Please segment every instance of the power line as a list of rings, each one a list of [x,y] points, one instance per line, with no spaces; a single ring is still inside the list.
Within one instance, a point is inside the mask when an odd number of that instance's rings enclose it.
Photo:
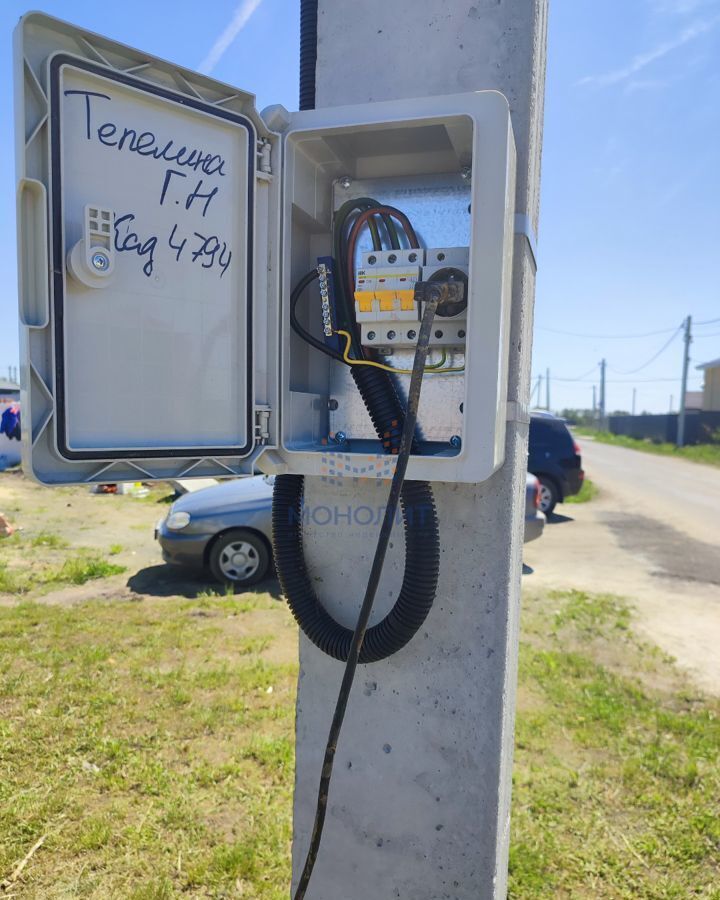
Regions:
[[[537,330],[568,336],[592,339],[635,339],[659,335],[668,333],[675,330],[671,328],[643,333],[627,334],[597,334],[579,333],[554,329],[540,326],[536,326]]]
[[[678,382],[682,379],[678,377],[659,377],[661,378],[629,379],[607,379],[607,384],[650,384],[664,382]],[[595,379],[566,379],[554,377],[554,380],[570,383],[595,384]],[[703,376],[693,374],[692,379],[702,379]]]
[[[679,327],[670,338],[649,360],[637,368],[632,370],[612,370],[619,374],[626,375],[631,375],[643,370],[653,363],[673,342],[683,328]]]
[[[713,324],[720,322],[720,318],[716,318],[714,319],[694,322],[694,325],[697,326]]]

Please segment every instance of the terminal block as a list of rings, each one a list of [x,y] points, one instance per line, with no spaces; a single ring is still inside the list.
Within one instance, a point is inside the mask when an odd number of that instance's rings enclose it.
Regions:
[[[336,334],[337,322],[334,277],[334,262],[332,257],[319,257],[317,261],[318,278],[321,298],[322,325],[324,341],[327,346],[337,351],[341,349],[338,335]]]
[[[362,256],[362,266],[357,270],[354,296],[356,317],[361,329],[361,341],[365,347],[382,347],[412,348],[416,343],[422,317],[422,305],[416,297],[415,286],[418,282],[437,280],[463,280],[467,286],[469,247],[414,249],[364,252]],[[460,292],[465,300],[449,307],[449,312],[433,331],[431,342],[432,346],[459,347],[464,346],[466,335],[467,290]]]

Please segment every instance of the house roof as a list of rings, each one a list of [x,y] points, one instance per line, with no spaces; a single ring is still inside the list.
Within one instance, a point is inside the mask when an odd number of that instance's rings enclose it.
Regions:
[[[696,369],[698,370],[702,370],[720,367],[720,358],[714,360],[697,366]]]

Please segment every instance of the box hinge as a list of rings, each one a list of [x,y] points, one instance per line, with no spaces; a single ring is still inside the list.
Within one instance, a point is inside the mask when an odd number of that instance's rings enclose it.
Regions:
[[[269,427],[271,412],[271,407],[266,405],[255,406],[255,440],[256,444],[266,444],[270,437]]]
[[[258,173],[269,176],[272,176],[271,153],[271,142],[265,139],[257,140],[257,165]]]

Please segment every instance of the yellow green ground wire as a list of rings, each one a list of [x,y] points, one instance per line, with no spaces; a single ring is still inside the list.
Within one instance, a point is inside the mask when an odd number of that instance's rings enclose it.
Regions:
[[[378,368],[396,374],[412,374],[412,369],[402,369],[393,367],[373,361],[367,360],[357,360],[349,356],[352,340],[351,334],[345,330],[337,329],[333,333],[341,335],[345,338],[345,347],[343,353],[343,358],[344,362],[351,366],[356,365],[368,366]],[[428,374],[436,374],[459,373],[464,372],[465,367],[452,367],[442,368],[447,358],[446,352],[443,349],[441,362],[435,364],[426,366],[424,371]]]

